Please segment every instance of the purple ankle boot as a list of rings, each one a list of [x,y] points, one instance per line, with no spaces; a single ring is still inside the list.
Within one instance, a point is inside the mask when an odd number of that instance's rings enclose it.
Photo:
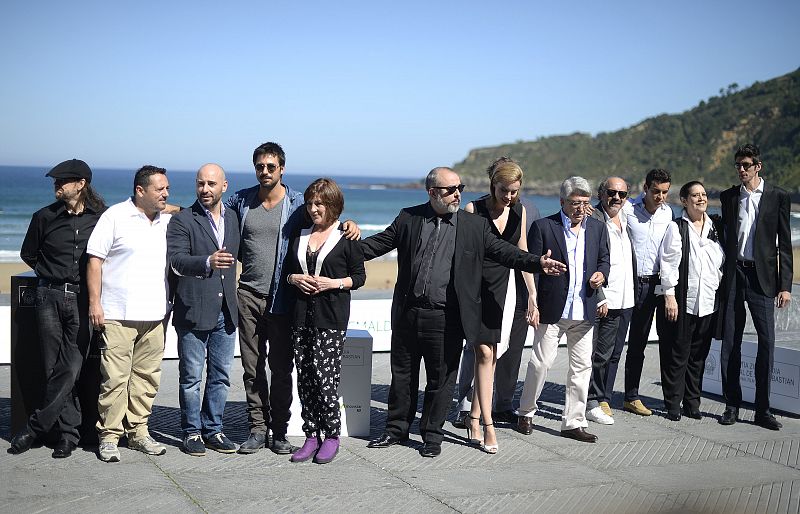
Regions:
[[[338,452],[339,446],[339,437],[326,437],[315,457],[314,462],[321,464],[329,463],[333,460]]]
[[[293,462],[302,462],[312,458],[320,447],[319,439],[315,436],[307,437],[303,446],[292,455],[290,460]]]

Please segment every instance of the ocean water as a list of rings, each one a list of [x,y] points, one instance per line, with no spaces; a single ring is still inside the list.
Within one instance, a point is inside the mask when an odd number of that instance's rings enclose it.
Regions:
[[[54,201],[52,179],[44,176],[49,168],[0,166],[0,262],[20,262],[19,251],[33,212]],[[341,219],[353,219],[358,223],[364,236],[379,232],[389,225],[402,208],[425,202],[428,197],[423,190],[392,187],[391,184],[408,184],[416,179],[386,176],[332,176],[342,188],[345,196],[345,207]],[[131,194],[134,171],[130,170],[93,169],[93,185],[110,205],[123,201]],[[189,207],[195,200],[194,183],[195,172],[167,170],[170,181],[170,203]],[[226,197],[239,189],[256,185],[254,172],[228,173],[229,188]],[[294,175],[287,172],[283,180],[292,188],[303,191],[310,182],[322,175]],[[544,215],[556,212],[560,205],[557,198],[538,196],[530,196]],[[463,195],[462,205],[483,195],[484,191],[467,191]]]

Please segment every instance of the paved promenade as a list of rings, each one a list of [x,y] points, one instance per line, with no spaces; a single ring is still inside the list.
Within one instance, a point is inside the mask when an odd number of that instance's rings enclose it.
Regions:
[[[0,511],[5,512],[284,512],[632,512],[800,512],[800,418],[778,414],[784,430],[774,433],[751,424],[753,412],[744,410],[744,421],[727,428],[716,423],[724,407],[717,397],[702,399],[703,420],[666,421],[658,381],[658,347],[648,346],[642,392],[645,403],[657,411],[647,419],[615,410],[615,426],[589,425],[599,437],[599,444],[578,443],[558,436],[566,370],[566,350],[562,348],[543,395],[534,433],[525,437],[508,426],[498,428],[500,453],[491,456],[467,445],[464,432],[446,424],[447,435],[440,458],[424,459],[417,452],[421,444],[415,423],[410,443],[386,449],[367,449],[365,439],[345,438],[339,455],[332,464],[294,463],[266,450],[250,456],[210,453],[201,458],[186,456],[179,449],[180,440],[176,361],[167,361],[151,424],[152,435],[169,446],[166,456],[152,457],[123,448],[121,463],[102,464],[91,450],[78,450],[70,459],[54,460],[44,446],[16,456],[5,453],[9,446],[10,392],[10,367],[0,366]],[[372,384],[372,437],[380,435],[385,419],[389,377],[388,354],[375,354]],[[226,434],[237,443],[245,439],[247,434],[240,364],[237,358],[225,418]],[[621,406],[621,396],[617,393],[612,406]],[[621,388],[622,370],[616,388]]]

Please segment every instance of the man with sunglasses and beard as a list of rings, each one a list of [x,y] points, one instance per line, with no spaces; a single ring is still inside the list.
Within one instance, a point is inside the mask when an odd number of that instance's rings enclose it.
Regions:
[[[599,184],[598,193],[598,202],[590,215],[607,226],[610,267],[608,281],[598,292],[598,303],[593,345],[592,368],[586,410],[586,420],[609,425],[614,423],[613,414],[609,402],[612,394],[619,361],[625,342],[634,303],[634,280],[636,276],[636,256],[627,227],[627,218],[621,212],[628,195],[628,186],[624,179],[617,177],[609,177]]]
[[[383,435],[367,444],[371,448],[386,448],[407,440],[410,426],[416,415],[420,361],[424,359],[427,381],[419,430],[424,443],[420,451],[422,457],[436,457],[441,453],[442,429],[451,400],[464,339],[473,345],[480,332],[481,312],[480,293],[484,255],[507,267],[524,271],[560,274],[566,270],[566,266],[549,258],[549,252],[542,256],[527,253],[494,235],[486,219],[459,209],[463,186],[458,175],[450,168],[436,167],[428,175],[425,182],[428,198],[427,203],[403,209],[387,229],[362,241],[365,259],[369,260],[397,249],[398,274],[392,303],[391,384],[389,393],[387,422]]]
[[[291,342],[289,309],[292,296],[291,287],[280,279],[291,236],[301,228],[310,225],[305,216],[303,192],[294,190],[282,181],[285,165],[285,153],[281,146],[273,142],[267,142],[254,149],[252,159],[258,184],[238,191],[226,201],[225,206],[237,214],[241,233],[238,260],[243,264],[237,294],[238,301],[239,339],[250,434],[247,440],[240,445],[238,453],[251,454],[267,446],[276,454],[289,454],[296,450],[286,438],[292,400],[292,372],[294,364],[294,354]],[[342,225],[346,237],[351,240],[360,237],[360,231],[355,223],[346,220]],[[266,364],[270,367],[272,384],[267,383]],[[271,445],[267,434],[272,429]]]
[[[37,440],[52,436],[58,440],[52,454],[53,458],[65,458],[71,455],[80,438],[79,429],[82,413],[76,390],[76,385],[89,345],[88,314],[88,298],[86,288],[86,248],[89,237],[106,207],[102,199],[91,186],[92,171],[83,160],[72,159],[60,163],[47,173],[53,180],[56,201],[34,213],[20,251],[20,256],[35,272],[39,280],[36,295],[36,320],[46,380],[43,401],[31,415],[24,429],[11,440],[10,452],[16,454],[28,451]]]

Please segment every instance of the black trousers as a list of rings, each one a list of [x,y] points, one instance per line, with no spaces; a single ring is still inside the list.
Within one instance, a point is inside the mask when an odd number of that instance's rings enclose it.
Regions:
[[[759,283],[754,267],[744,268],[737,264],[735,283],[730,289],[724,309],[723,339],[721,349],[721,372],[723,391],[727,406],[736,408],[740,407],[742,396],[740,379],[741,361],[741,347],[746,316],[743,302],[747,302],[757,335],[758,341],[755,368],[755,406],[757,414],[769,410],[769,398],[771,383],[771,371],[773,367],[775,339],[774,310],[774,298],[765,295]]]
[[[655,294],[657,282],[643,282],[637,279],[635,283],[636,293],[636,301],[632,312],[625,367],[625,401],[633,401],[639,398],[639,388],[643,367],[645,350],[654,314],[658,309],[662,314],[664,310],[664,298]],[[657,330],[660,334],[661,329],[657,318]]]
[[[597,407],[601,401],[608,402],[612,394],[620,357],[624,346],[632,314],[632,308],[626,309],[609,309],[606,318],[596,318],[593,344],[592,369],[587,401],[587,410]]]
[[[274,436],[281,438],[285,437],[288,427],[293,392],[292,373],[294,365],[294,352],[291,337],[291,328],[289,315],[270,314],[271,298],[259,298],[246,289],[239,288],[237,294],[239,305],[239,340],[243,373],[243,381],[246,397],[250,433],[265,433],[271,428]],[[271,371],[271,385],[267,379],[266,364]]]
[[[38,286],[36,300],[36,316],[39,339],[45,372],[44,396],[40,407],[29,417],[28,426],[39,438],[49,435],[70,441],[77,444],[80,439],[81,410],[76,385],[87,352],[89,340],[86,322],[81,323],[81,319],[88,320],[88,301],[85,293],[81,295]]]
[[[665,407],[668,412],[680,413],[681,402],[685,408],[698,409],[700,405],[701,387],[705,364],[710,348],[713,331],[713,314],[701,317],[685,314],[686,318],[682,330],[678,322],[670,322],[663,318],[662,323],[664,330],[659,332],[659,348],[662,388]]]
[[[408,436],[409,428],[416,416],[420,361],[424,360],[427,382],[424,394],[420,431],[423,441],[431,443],[441,443],[444,435],[442,430],[451,400],[462,349],[463,334],[458,313],[442,310],[413,307],[406,310],[396,322],[392,332],[390,361],[392,377],[389,393],[386,432],[393,437],[404,438]]]

